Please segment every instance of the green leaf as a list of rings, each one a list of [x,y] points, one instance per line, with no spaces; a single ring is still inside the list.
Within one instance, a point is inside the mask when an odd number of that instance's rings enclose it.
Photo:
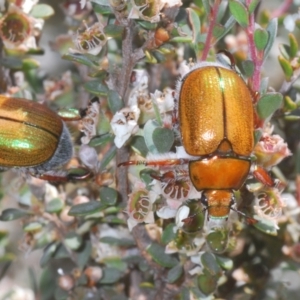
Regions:
[[[210,5],[209,0],[202,0],[202,2],[206,15],[209,16],[211,12],[211,8]]]
[[[229,8],[231,13],[237,22],[244,28],[248,26],[249,22],[248,17],[248,13],[246,7],[240,2],[236,0],[229,0]]]
[[[244,72],[243,73],[247,78],[248,76],[248,78],[252,76],[254,72],[254,66],[255,68],[253,61],[249,60],[244,60],[246,61],[242,61],[242,67]]]
[[[56,251],[59,244],[55,242],[48,244],[45,248],[42,256],[40,260],[40,267],[43,268],[45,267],[53,256]]]
[[[300,116],[292,115],[286,115],[285,117],[284,115],[284,120],[292,122],[297,121],[299,121],[300,120]]]
[[[90,54],[72,53],[67,53],[62,56],[63,59],[77,63],[93,68],[98,68],[99,66],[97,62],[98,58]]]
[[[55,13],[53,8],[49,5],[45,4],[36,4],[32,9],[30,13],[31,16],[35,18],[45,19],[51,17]]]
[[[220,24],[215,24],[214,28],[213,29],[213,36],[217,39],[219,39],[224,34],[225,30],[224,26]]]
[[[42,229],[42,224],[38,222],[32,222],[27,224],[23,227],[23,230],[26,232],[38,231]]]
[[[154,143],[153,138],[153,133],[155,129],[159,127],[159,124],[154,120],[148,120],[145,125],[144,128],[144,135],[145,143],[147,147],[151,153],[156,154],[158,153],[158,151]]]
[[[124,104],[122,100],[117,92],[112,90],[109,90],[107,94],[108,100],[108,105],[112,113],[114,114],[118,111],[122,109],[124,106]]]
[[[55,253],[54,254],[54,258],[57,259],[68,258],[70,257],[70,253],[64,245],[63,243],[59,243],[57,247],[57,249]]]
[[[112,145],[109,151],[107,151],[103,157],[103,159],[101,161],[100,171],[104,170],[106,167],[115,156],[116,155],[117,149],[115,145]]]
[[[260,94],[262,95],[266,93],[268,89],[269,83],[269,78],[267,77],[265,77],[261,79],[260,90]]]
[[[218,229],[218,228],[207,234],[206,239],[207,244],[211,250],[215,253],[219,254],[224,252],[226,250],[228,243],[228,230],[227,230],[223,228]]]
[[[284,73],[286,80],[286,81],[290,81],[292,76],[294,72],[290,62],[288,60],[281,56],[279,56],[278,59]]]
[[[104,29],[104,32],[107,37],[114,38],[121,38],[123,34],[124,30],[124,27],[112,24],[108,24]]]
[[[217,38],[215,35],[216,38],[216,42],[217,41],[224,37],[232,28],[236,23],[236,22],[233,16],[230,16],[227,20],[224,25],[219,25],[219,24],[216,26],[222,26],[223,28],[223,30],[221,30],[217,29],[217,36],[218,34]]]
[[[260,1],[261,0],[252,0],[248,8],[249,14],[252,14],[256,8]]]
[[[278,48],[279,48],[280,53],[286,60],[290,60],[290,47],[288,45],[284,44],[279,44]]]
[[[26,216],[30,216],[32,213],[29,212],[24,210],[18,209],[11,208],[3,210],[1,215],[0,216],[0,220],[3,221],[10,221],[18,219]]]
[[[276,222],[273,222],[269,220],[265,219],[260,219],[258,220],[260,221],[255,224],[254,225],[257,229],[265,233],[273,236],[277,236],[278,232],[278,228]]]
[[[298,108],[298,107],[297,103],[292,100],[291,97],[287,96],[285,96],[284,99],[284,111],[288,112],[291,111],[292,111]]]
[[[75,216],[83,216],[91,214],[104,210],[107,206],[107,205],[98,201],[90,201],[90,202],[78,204],[79,205],[72,206],[68,213],[68,215]]]
[[[269,36],[268,32],[264,29],[260,28],[257,28],[254,33],[254,40],[256,48],[260,51],[264,50],[268,42]]]
[[[169,255],[165,253],[165,248],[156,243],[151,243],[146,249],[147,253],[150,254],[150,255],[155,262],[164,267],[169,268],[175,267],[178,263],[178,261],[176,258]]]
[[[206,295],[212,294],[216,289],[217,287],[217,278],[216,278],[213,276],[207,274],[203,274],[198,276],[198,286],[200,290],[201,291]]]
[[[50,213],[56,213],[62,210],[64,206],[64,202],[60,199],[58,198],[54,198],[56,199],[53,199],[46,204],[46,211]]]
[[[101,0],[93,0],[92,2],[92,6],[94,13],[96,13],[102,15],[108,15],[113,13],[111,7],[109,5],[109,1],[105,0],[102,4],[98,4],[102,2]]]
[[[84,85],[84,87],[86,90],[87,91],[98,96],[107,96],[108,92],[108,90],[107,86],[103,84],[97,80],[93,80],[86,82]]]
[[[55,290],[53,287],[53,282],[56,282],[57,278],[57,273],[54,273],[51,268],[46,268],[42,270],[42,274],[40,276],[40,283],[39,281],[40,286],[39,287],[40,291],[42,291],[40,299],[43,300],[47,300],[54,299],[53,297]]]
[[[152,136],[153,142],[155,146],[159,153],[164,153],[168,152],[171,148],[174,142],[174,134],[172,130],[167,128],[155,128]]]
[[[262,96],[259,100],[257,104],[257,112],[259,116],[262,120],[269,118],[273,113],[283,105],[283,98],[282,94],[273,92],[275,93],[268,93]]]
[[[101,283],[99,284],[111,284],[116,282],[121,278],[122,274],[118,269],[114,268],[103,268],[103,275],[99,282]]]
[[[87,242],[86,240],[80,249],[76,251],[77,257],[76,262],[78,266],[78,267],[83,269],[87,264],[91,256],[92,248],[91,242],[88,240]]]
[[[173,240],[176,236],[176,232],[174,232],[174,224],[170,223],[171,224],[168,224],[166,228],[163,231],[162,235],[161,240],[164,245],[166,245]]]
[[[186,9],[187,13],[189,22],[192,28],[193,36],[193,40],[191,41],[195,44],[198,43],[199,39],[199,36],[201,32],[201,26],[200,19],[196,12],[191,8],[188,8]]]
[[[67,121],[80,120],[81,118],[79,110],[74,108],[61,108],[63,109],[59,109],[59,111],[57,113],[62,119]]]
[[[69,248],[73,250],[77,250],[82,244],[82,240],[81,236],[77,234],[74,232],[68,232],[65,237],[64,240],[64,244]]]
[[[131,247],[135,245],[135,244],[134,240],[126,238],[118,238],[107,236],[99,239],[100,242],[105,243],[112,245],[123,247]]]
[[[153,177],[151,176],[154,172],[155,175],[156,173],[153,169],[149,168],[144,168],[146,169],[142,169],[139,174],[140,179],[145,183],[148,188],[149,186],[153,180]]]
[[[201,255],[201,262],[203,266],[210,274],[211,275],[216,276],[214,275],[219,275],[221,272],[222,271],[216,260],[215,256],[210,253],[210,252],[206,252]]]
[[[20,58],[14,57],[4,57],[0,58],[0,65],[3,67],[10,69],[21,69],[23,64],[22,60]]]
[[[192,43],[193,39],[192,36],[178,36],[174,37],[169,40],[170,42],[183,43]]]
[[[99,195],[102,203],[104,203],[109,206],[115,205],[117,201],[118,195],[117,191],[115,189],[108,187],[101,187],[99,191]]]
[[[296,37],[293,35],[295,34],[289,33],[290,50],[290,52],[289,53],[291,58],[292,58],[296,57],[299,48],[298,47],[298,43]]]
[[[221,267],[226,270],[232,270],[234,265],[233,262],[234,261],[230,258],[216,255],[216,260]]]
[[[22,68],[23,70],[38,69],[40,67],[40,63],[36,60],[31,58],[26,58],[22,60]]]
[[[143,136],[134,136],[131,141],[131,143],[130,145],[133,150],[140,155],[144,157],[146,157],[148,153],[148,149],[146,145],[145,140]]]
[[[178,264],[178,265],[174,267],[168,271],[167,280],[170,283],[174,283],[182,276],[184,271],[182,265]]]
[[[266,28],[267,31],[269,36],[268,42],[265,48],[264,55],[264,61],[265,61],[270,51],[273,47],[276,37],[277,33],[278,23],[277,18],[271,19],[267,27]]]
[[[101,146],[99,145],[104,145],[114,140],[114,135],[110,133],[106,133],[101,135],[93,137],[89,143],[89,146],[94,147]]]

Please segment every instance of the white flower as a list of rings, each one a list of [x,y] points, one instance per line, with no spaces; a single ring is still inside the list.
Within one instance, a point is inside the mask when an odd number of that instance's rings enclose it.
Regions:
[[[80,6],[82,10],[86,5],[87,3],[87,0],[80,0]]]
[[[88,53],[94,55],[98,55],[102,49],[102,48],[105,44],[107,40],[106,36],[104,32],[104,28],[102,24],[98,22],[89,27],[84,23],[85,27],[85,31],[81,32],[77,31],[73,38],[73,42],[76,48],[77,49],[70,49],[68,50],[72,53]]]
[[[174,107],[174,95],[173,97],[174,92],[175,91],[170,88],[165,88],[163,92],[156,90],[153,94],[149,94],[151,95],[151,100],[156,102],[159,109],[160,113],[164,113],[166,112],[173,111]]]
[[[121,148],[130,137],[130,136],[134,134],[138,131],[139,127],[137,122],[140,114],[140,109],[136,106],[138,105],[132,105],[134,106],[124,108],[116,113],[113,117],[111,121],[111,126],[113,131],[115,135],[115,140],[114,138],[115,145],[119,148]]]
[[[24,13],[28,14],[32,9],[34,5],[35,6],[39,1],[40,0],[24,0],[21,6],[22,9]]]
[[[164,7],[181,6],[182,4],[181,0],[158,0],[152,1],[148,0],[144,0],[144,3],[141,5],[136,5],[135,0],[131,0],[132,5],[132,9],[129,13],[128,19],[140,19],[148,21],[152,23],[155,23],[160,21],[160,13],[161,11]]]

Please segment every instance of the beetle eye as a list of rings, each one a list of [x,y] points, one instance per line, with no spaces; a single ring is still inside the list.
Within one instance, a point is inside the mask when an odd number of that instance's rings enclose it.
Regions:
[[[202,193],[201,199],[200,200],[202,204],[206,207],[208,206],[208,203],[207,198],[205,194],[206,193]]]

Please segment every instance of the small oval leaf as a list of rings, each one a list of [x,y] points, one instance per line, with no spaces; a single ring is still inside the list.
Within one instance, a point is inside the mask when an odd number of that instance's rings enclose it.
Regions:
[[[92,55],[76,53],[67,53],[69,54],[64,54],[62,57],[63,59],[78,63],[93,68],[97,68],[98,66],[95,60],[95,57],[92,56]],[[92,59],[93,57],[94,59]]]
[[[35,18],[38,18],[43,19],[51,17],[53,14],[54,16],[54,10],[50,5],[44,4],[37,4],[35,5],[34,5],[30,13],[31,16]]]
[[[56,213],[60,211],[61,211],[64,206],[64,202],[60,199],[58,198],[54,198],[56,199],[53,199],[46,204],[46,211],[50,213]]]
[[[260,119],[264,120],[272,116],[273,113],[283,105],[283,98],[282,94],[278,93],[267,93],[260,98],[257,105],[257,112],[260,118]]]
[[[144,137],[146,145],[150,152],[156,154],[158,153],[158,151],[153,141],[153,133],[155,129],[159,127],[159,124],[154,120],[148,120],[145,125],[144,128]]]
[[[140,136],[134,136],[131,141],[131,143],[130,145],[132,149],[140,155],[144,157],[146,157],[148,153],[148,149],[146,145],[144,137]]]
[[[201,262],[203,266],[211,275],[215,276],[220,274],[221,270],[220,266],[218,264],[214,255],[208,252],[206,252],[201,255]]]
[[[257,28],[254,33],[254,41],[256,48],[260,51],[264,50],[268,42],[269,35],[267,31],[265,29],[261,28]]]
[[[104,210],[107,206],[107,205],[98,201],[90,201],[90,202],[78,204],[79,205],[72,206],[68,213],[68,215],[75,216],[83,216],[91,214]]]
[[[77,250],[82,244],[82,240],[81,236],[77,234],[74,232],[69,232],[64,239],[64,244],[69,248],[73,250]]]
[[[290,62],[286,59],[280,55],[278,58],[278,60],[283,71],[285,76],[285,79],[288,81],[290,81],[292,76],[293,76],[294,72],[293,68]]]
[[[149,245],[146,250],[149,255],[150,253],[150,255],[155,262],[164,267],[169,268],[175,267],[178,263],[178,261],[176,258],[169,255],[165,253],[165,248],[156,243],[153,243]]]
[[[217,286],[217,279],[213,276],[211,276],[207,274],[203,274],[198,276],[198,286],[201,291],[202,292],[206,295],[208,295],[212,293],[216,290]]]
[[[84,88],[89,92],[98,96],[107,96],[108,90],[107,86],[99,82],[99,80],[92,80],[90,81],[89,81],[84,84]]]
[[[248,17],[248,13],[246,7],[240,2],[236,0],[229,0],[229,8],[231,13],[234,17],[237,22],[244,28],[247,27],[249,22]]]
[[[174,134],[172,130],[168,128],[158,128],[154,129],[152,137],[153,138],[153,142],[155,146],[159,153],[164,153],[168,152],[171,148],[174,142]]]
[[[245,76],[249,78],[250,77],[253,75],[254,71],[254,66],[255,68],[253,61],[249,60],[244,60],[246,61],[242,61],[242,67],[244,72],[243,72]]]
[[[113,141],[114,137],[114,135],[110,133],[104,133],[104,134],[97,136],[93,137],[91,140],[88,145],[92,147],[95,147],[106,144],[107,143]]]
[[[38,222],[32,222],[27,224],[23,227],[23,230],[26,232],[38,231],[42,229],[42,224]]]
[[[290,52],[289,53],[291,58],[293,58],[297,55],[298,51],[298,44],[297,40],[294,35],[295,34],[289,33],[290,50]]]
[[[104,203],[109,206],[116,204],[118,196],[118,194],[116,190],[112,188],[108,187],[102,187],[99,192],[100,198],[102,203]]]
[[[169,270],[167,277],[167,281],[170,283],[175,283],[183,274],[183,269],[182,265],[178,264],[178,265]]]
[[[109,90],[107,94],[108,100],[108,104],[111,111],[114,114],[118,111],[122,109],[124,106],[124,104],[119,95],[116,91],[110,90]]]
[[[3,221],[10,221],[14,220],[27,216],[31,215],[31,213],[27,211],[18,209],[11,208],[3,210],[0,216],[0,220]]]

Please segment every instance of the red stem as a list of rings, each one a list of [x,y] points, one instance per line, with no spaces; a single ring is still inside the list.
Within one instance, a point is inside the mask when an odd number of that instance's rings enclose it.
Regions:
[[[263,52],[257,50],[255,46],[254,38],[255,24],[254,13],[253,13],[249,15],[249,24],[247,28],[246,29],[248,39],[250,58],[253,61],[254,65],[254,72],[250,82],[251,87],[254,92],[259,92],[260,88],[261,74],[261,70],[263,59]],[[251,0],[247,0],[246,3],[247,7],[249,7]]]
[[[285,0],[277,9],[273,11],[271,15],[271,19],[279,17],[286,13],[290,7],[293,3],[293,0]]]
[[[208,54],[211,47],[212,42],[213,32],[214,25],[215,25],[219,7],[220,5],[220,0],[216,0],[210,14],[210,20],[207,35],[206,41],[204,47],[201,58],[200,60],[203,61],[207,59]]]

